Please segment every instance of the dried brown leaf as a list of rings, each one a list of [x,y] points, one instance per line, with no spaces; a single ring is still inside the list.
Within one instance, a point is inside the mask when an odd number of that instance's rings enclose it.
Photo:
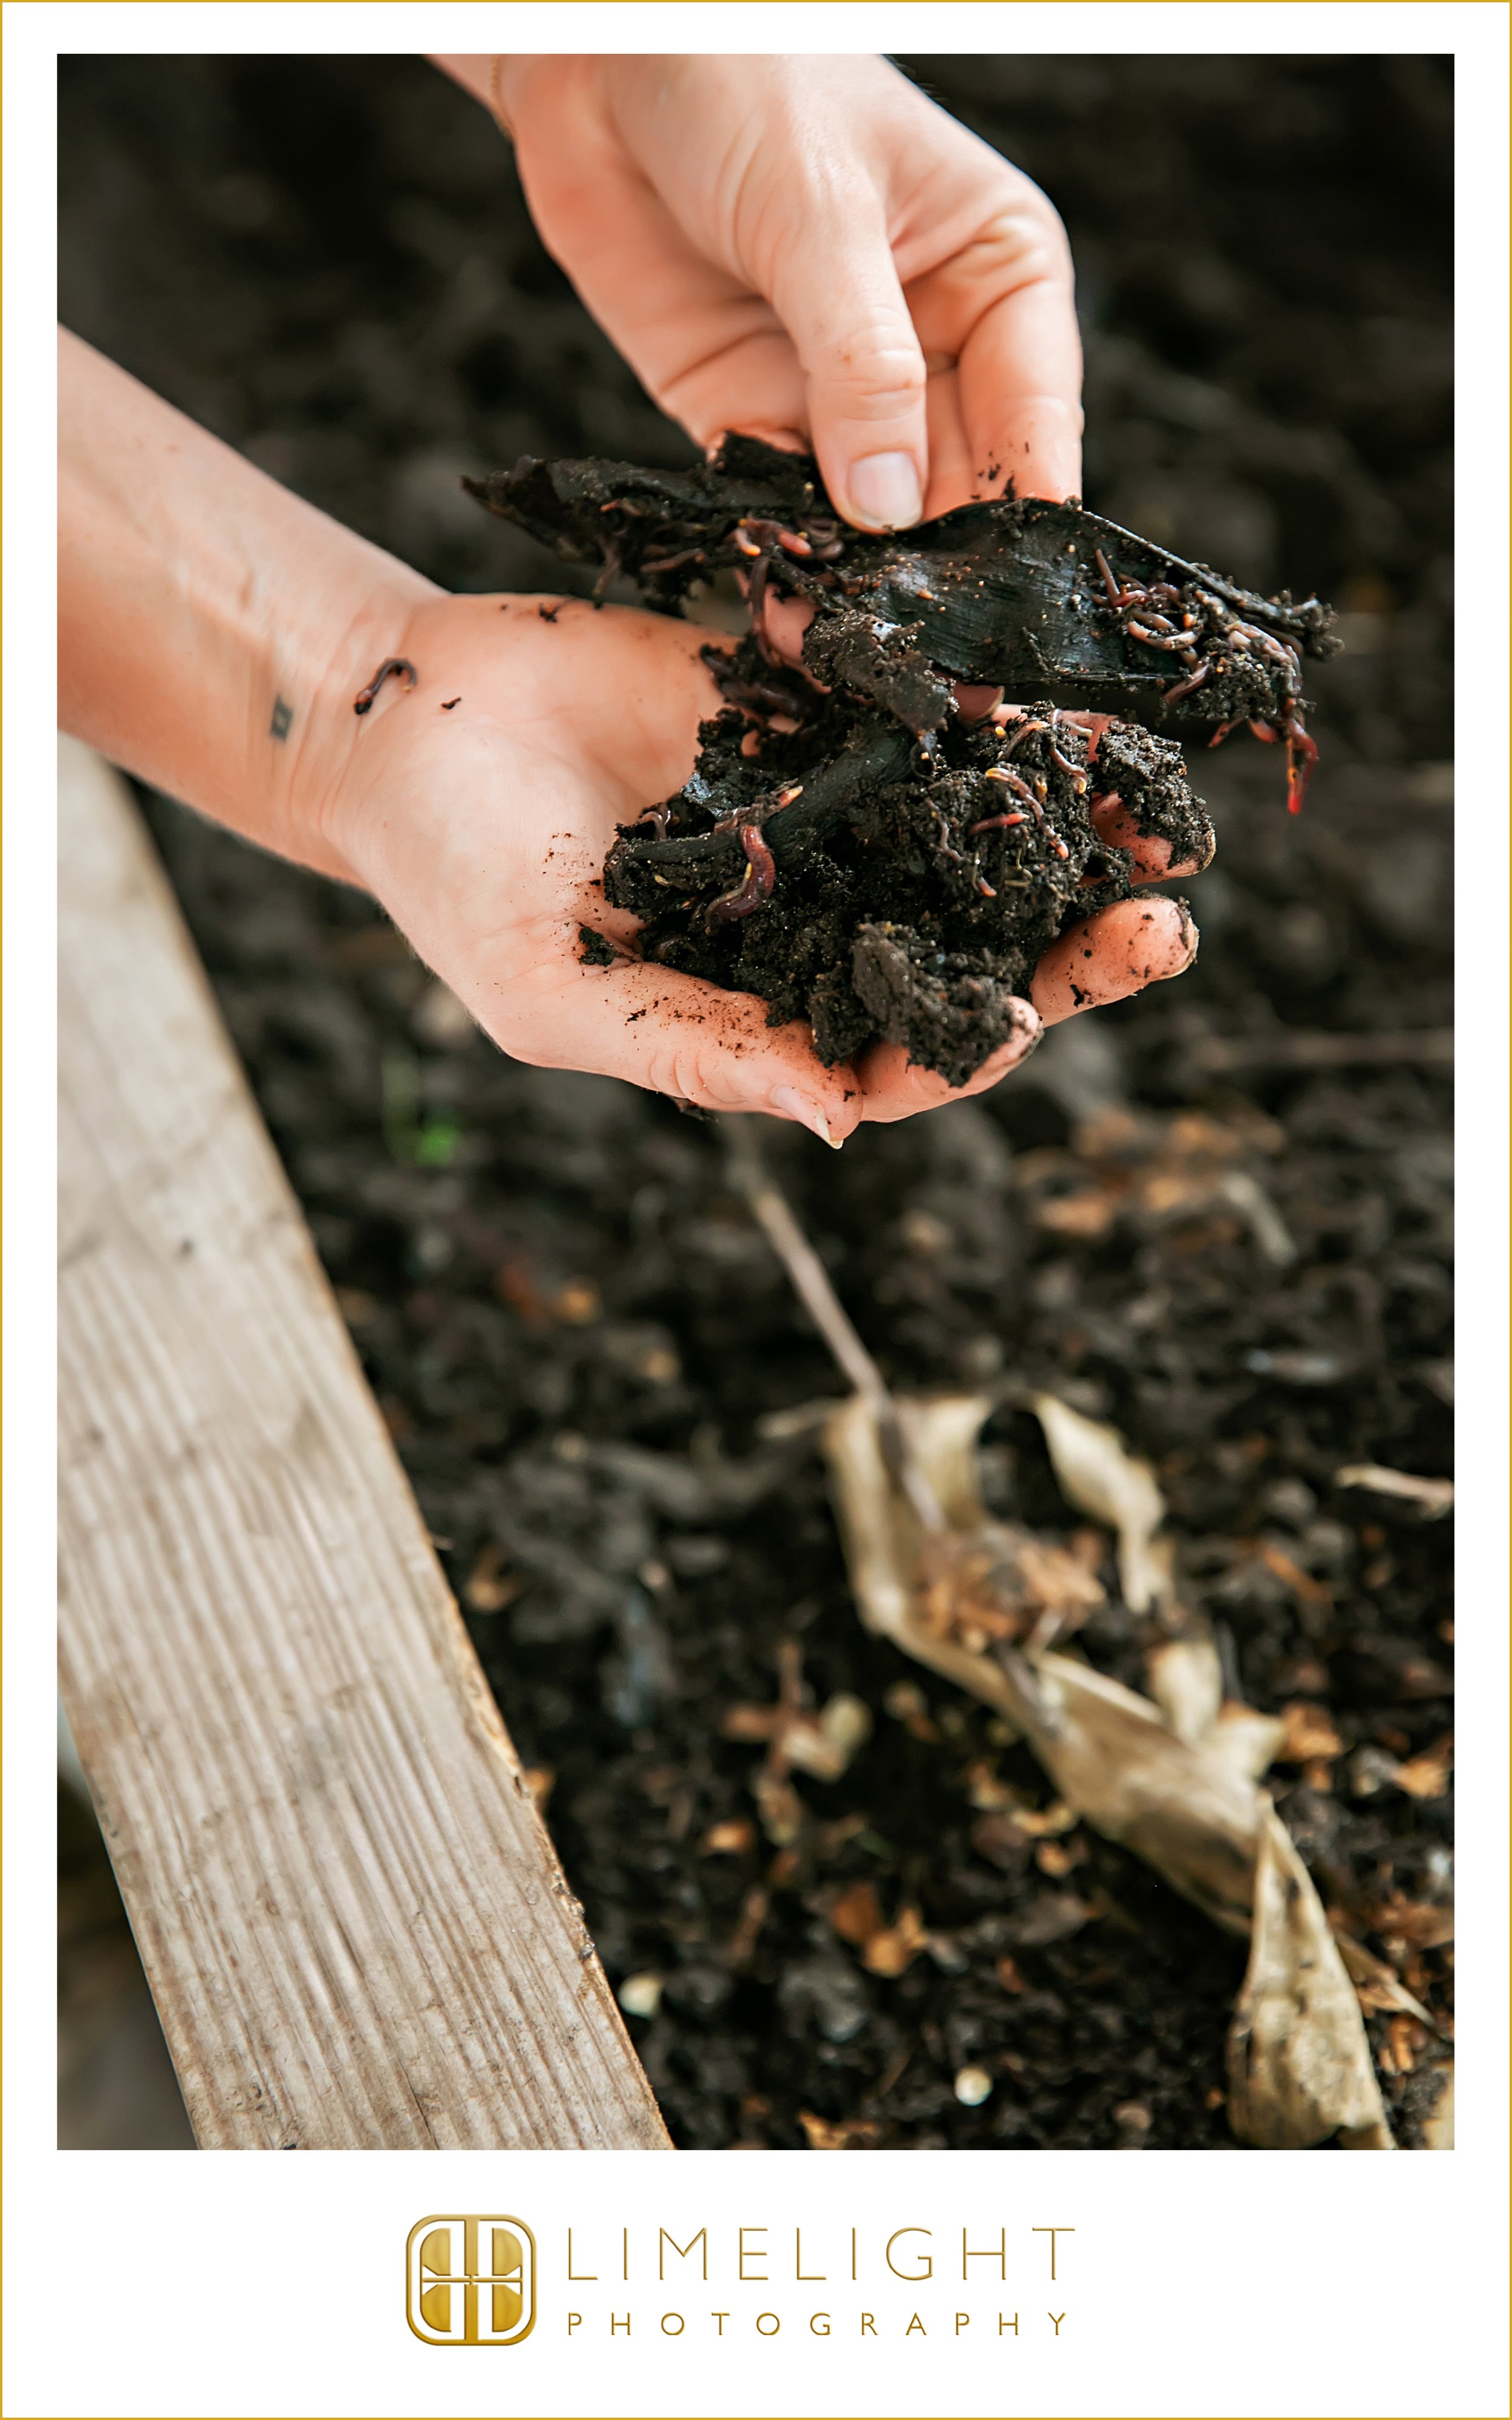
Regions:
[[[1417,1800],[1433,1799],[1445,1795],[1454,1763],[1454,1743],[1452,1734],[1444,1734],[1429,1748],[1398,1765],[1395,1777],[1397,1787]]]
[[[1093,1420],[1050,1393],[1035,1394],[1031,1404],[1043,1429],[1057,1483],[1071,1504],[1116,1530],[1122,1593],[1132,1612],[1142,1613],[1164,1595],[1167,1573],[1149,1554],[1149,1544],[1165,1518],[1165,1504],[1150,1465],[1131,1453],[1116,1429]]]
[[[1344,1753],[1344,1745],[1325,1708],[1296,1699],[1283,1707],[1281,1719],[1285,1728],[1277,1757],[1283,1762],[1304,1763],[1314,1759],[1331,1760]]]
[[[1399,2011],[1415,2017],[1437,2033],[1440,2029],[1427,2009],[1405,1986],[1390,1965],[1335,1925],[1335,1932],[1343,1963],[1353,1981],[1362,2008],[1368,2012]]]
[[[930,1935],[922,1924],[920,1911],[910,1904],[901,1909],[893,1925],[872,1934],[864,1947],[862,1962],[869,1971],[888,1978],[901,1975],[917,1956],[929,1946]]]
[[[1192,1745],[1208,1734],[1219,1714],[1223,1691],[1222,1668],[1216,1646],[1209,1636],[1170,1639],[1153,1648],[1146,1657],[1146,1672],[1150,1694],[1165,1714],[1178,1736]]]
[[[1356,1993],[1310,1876],[1279,1818],[1267,1805],[1260,1828],[1250,1959],[1228,2039],[1229,2116],[1235,2135],[1258,2149],[1308,2148],[1338,2133],[1353,2148],[1391,2148],[1391,2139]]]
[[[836,2121],[827,2120],[808,2110],[800,2110],[799,2118],[811,2150],[839,2150],[873,2149],[879,2143],[883,2129],[876,2120],[857,2118]]]

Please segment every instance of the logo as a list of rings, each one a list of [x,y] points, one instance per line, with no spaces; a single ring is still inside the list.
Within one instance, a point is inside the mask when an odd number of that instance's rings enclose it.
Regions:
[[[424,2343],[438,2345],[507,2346],[520,2342],[531,2333],[535,2321],[535,2243],[530,2229],[519,2219],[505,2216],[455,2214],[424,2218],[411,2229],[407,2244],[407,2314],[410,2330]]]

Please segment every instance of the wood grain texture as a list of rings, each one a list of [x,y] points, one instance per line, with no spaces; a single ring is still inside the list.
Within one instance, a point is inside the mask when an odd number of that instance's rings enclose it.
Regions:
[[[201,2148],[669,2148],[660,2117],[556,1859],[180,918],[124,783],[88,751],[65,739],[60,755],[60,1489],[64,1698]]]

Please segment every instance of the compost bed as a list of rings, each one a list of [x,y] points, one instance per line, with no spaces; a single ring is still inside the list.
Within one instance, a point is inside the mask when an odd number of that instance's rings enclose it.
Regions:
[[[1179,1539],[1182,1595],[1214,1621],[1232,1693],[1292,1716],[1277,1802],[1324,1896],[1449,2028],[1450,1885],[1448,1524],[1333,1479],[1349,1463],[1448,1469],[1448,935],[1449,80],[1439,60],[916,60],[946,102],[1047,184],[1076,245],[1088,353],[1088,504],[1257,586],[1333,597],[1348,652],[1312,675],[1324,763],[1301,818],[1284,814],[1273,754],[1240,737],[1199,766],[1220,854],[1190,890],[1204,954],[1182,982],[1063,1029],[995,1095],[854,1139],[837,1160],[793,1129],[770,1130],[771,1159],[891,1381],[906,1388],[1026,1379],[1113,1421],[1157,1466]],[[153,800],[153,824],[228,1019],[550,1823],[611,1978],[659,1977],[659,2008],[630,2024],[675,2139],[685,2146],[1222,2147],[1225,2032],[1244,1954],[1130,1856],[1081,1829],[1034,1838],[1002,1803],[1049,1794],[1026,1751],[1002,1747],[990,1716],[860,1631],[812,1448],[763,1434],[762,1418],[836,1389],[832,1369],[727,1179],[717,1133],[623,1085],[512,1065],[472,1032],[374,908]],[[85,335],[315,501],[448,582],[469,588],[589,585],[467,502],[458,480],[527,452],[683,464],[691,451],[638,391],[540,248],[485,115],[417,60],[127,59],[63,61],[62,315]],[[731,1708],[771,1703],[787,1640],[818,1700],[850,1690],[873,1709],[874,1732],[838,1781],[797,1780],[810,1822],[786,1849],[764,1838],[750,1789],[762,1751],[722,1733]],[[1065,1539],[1075,1529],[1031,1419],[1005,1404],[986,1434],[993,1506]],[[1368,2020],[1397,2139],[1420,2141],[1443,2049],[1413,2019],[1378,2009]],[[832,1917],[869,1882],[886,1916],[912,1904],[936,1943],[892,1978],[871,1974]],[[1148,1633],[1120,1608],[1109,1559],[1109,1602],[1081,1635],[1093,1661],[1138,1686]],[[985,2068],[990,2097],[963,2107],[953,2076]]]

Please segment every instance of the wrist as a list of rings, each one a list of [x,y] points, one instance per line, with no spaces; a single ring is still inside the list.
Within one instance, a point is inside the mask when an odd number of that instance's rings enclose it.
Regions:
[[[360,593],[345,598],[318,630],[274,628],[256,651],[257,708],[267,707],[267,728],[259,742],[270,778],[261,809],[270,824],[267,845],[316,870],[363,887],[363,835],[355,812],[362,786],[362,750],[372,743],[396,700],[379,690],[366,715],[357,713],[357,702],[385,661],[414,661],[412,626],[419,606],[441,593],[419,575],[379,556],[380,575],[363,580]]]
[[[438,593],[420,576],[296,498],[87,348],[65,337],[59,360],[59,701],[62,724],[121,766],[256,843],[329,874],[350,876],[332,816],[354,728],[352,701],[385,656],[405,653],[404,635],[418,602]]]

